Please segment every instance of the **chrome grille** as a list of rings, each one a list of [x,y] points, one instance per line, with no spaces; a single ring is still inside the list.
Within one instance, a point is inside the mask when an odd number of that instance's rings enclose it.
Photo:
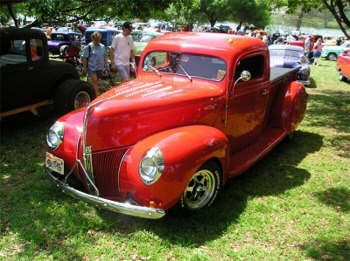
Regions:
[[[98,188],[100,192],[100,195],[105,196],[115,196],[118,191],[118,175],[119,167],[121,160],[123,156],[127,149],[119,149],[121,150],[116,150],[93,153],[92,158],[94,173],[95,183]]]

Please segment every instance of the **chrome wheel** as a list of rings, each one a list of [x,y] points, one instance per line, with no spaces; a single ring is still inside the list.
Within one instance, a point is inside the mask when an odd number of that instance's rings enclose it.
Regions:
[[[88,92],[86,91],[80,91],[75,95],[74,102],[74,109],[76,109],[80,108],[85,107],[91,102],[91,98]]]
[[[195,210],[200,209],[211,204],[214,200],[217,194],[220,183],[220,179],[218,170],[214,168],[215,169],[209,168],[202,168],[196,172],[192,177],[187,186],[183,194],[181,202],[182,207],[186,208],[190,210]]]

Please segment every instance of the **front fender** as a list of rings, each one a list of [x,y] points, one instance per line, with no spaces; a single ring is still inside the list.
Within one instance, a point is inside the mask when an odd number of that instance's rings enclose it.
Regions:
[[[192,126],[181,127],[165,131],[155,134],[140,141],[127,152],[121,164],[119,179],[119,191],[126,193],[131,193],[132,199],[138,203],[145,206],[155,205],[158,208],[167,209],[173,206],[180,198],[189,180],[198,168],[209,159],[216,158],[220,161],[222,166],[225,166],[228,144],[228,138],[219,130],[209,126],[196,125]],[[165,168],[159,180],[153,184],[149,185],[145,185],[142,181],[139,175],[139,165],[142,159],[148,150],[155,146],[159,148],[163,154],[164,158]]]

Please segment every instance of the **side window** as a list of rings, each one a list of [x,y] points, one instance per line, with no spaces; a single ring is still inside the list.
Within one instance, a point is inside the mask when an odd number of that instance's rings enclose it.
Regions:
[[[252,80],[259,78],[263,76],[265,64],[264,63],[264,56],[262,55],[256,55],[258,56],[247,57],[249,58],[244,58],[238,62],[235,73],[235,80],[237,80],[240,76],[242,71],[246,70],[250,72],[252,76]]]
[[[154,71],[154,68],[162,67],[167,65],[167,53],[165,52],[153,52],[149,54],[148,54],[144,61],[143,66],[143,71],[149,72]]]
[[[2,48],[0,56],[0,65],[1,67],[6,65],[15,64],[25,63],[27,62],[26,41],[21,39],[19,40],[12,40],[6,41],[2,44]]]
[[[32,61],[36,61],[40,60],[43,56],[43,43],[41,39],[31,39],[30,42],[30,47],[31,57]]]

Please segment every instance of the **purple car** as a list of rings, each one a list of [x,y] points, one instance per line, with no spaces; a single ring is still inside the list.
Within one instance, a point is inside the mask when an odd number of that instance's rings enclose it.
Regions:
[[[51,34],[51,38],[48,42],[48,48],[49,52],[56,55],[60,55],[65,56],[67,48],[71,45],[75,45],[79,47],[80,49],[81,41],[81,33],[75,32],[54,32]]]
[[[297,75],[299,81],[303,83],[305,86],[309,86],[311,82],[310,81],[310,68],[308,65],[308,60],[304,54],[304,48],[298,46],[286,45],[269,45],[270,59],[270,67],[291,68],[299,68]]]

